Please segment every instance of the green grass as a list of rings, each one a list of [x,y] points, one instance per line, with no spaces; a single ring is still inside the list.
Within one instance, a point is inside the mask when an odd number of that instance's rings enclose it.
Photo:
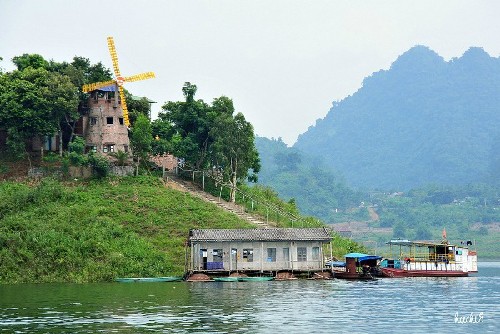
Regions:
[[[6,181],[0,182],[0,283],[71,282],[96,282],[111,281],[117,277],[146,277],[183,275],[185,268],[185,247],[190,229],[209,228],[255,228],[255,226],[220,208],[183,192],[166,187],[158,177],[142,177],[114,178],[99,180],[64,182],[51,179],[20,182]],[[360,246],[352,241],[334,236],[334,255],[340,256],[350,251],[361,250]],[[302,218],[307,226],[318,226],[321,222],[310,218]],[[287,220],[275,224],[284,227],[289,226]]]
[[[184,272],[184,260],[185,246],[190,228],[250,228],[254,226],[214,206],[184,193],[167,188],[157,178],[143,177],[67,183],[46,179],[37,184],[6,182],[0,183],[0,283],[43,282],[84,282],[109,281],[118,276],[154,276],[179,275]]]

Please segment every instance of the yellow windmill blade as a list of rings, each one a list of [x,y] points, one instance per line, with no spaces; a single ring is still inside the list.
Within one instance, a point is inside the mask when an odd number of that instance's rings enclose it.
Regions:
[[[114,72],[116,77],[120,77],[121,76],[118,64],[118,60],[115,46],[114,42],[113,37],[107,37],[108,48],[111,56]]]
[[[128,115],[128,111],[125,98],[124,90],[122,86],[117,86],[119,87],[119,91],[121,103],[121,105],[123,113],[124,124],[128,127],[130,127],[130,123]]]
[[[131,82],[148,79],[155,78],[155,74],[152,72],[146,72],[144,73],[143,73],[127,77],[125,77],[122,79],[126,82]]]
[[[111,81],[100,82],[89,84],[87,84],[83,85],[82,90],[84,92],[88,92],[104,87],[117,84],[115,80],[109,80]]]

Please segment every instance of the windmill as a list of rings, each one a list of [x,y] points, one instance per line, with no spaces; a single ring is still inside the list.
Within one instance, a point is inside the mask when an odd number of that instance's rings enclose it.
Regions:
[[[113,37],[107,37],[108,48],[111,56],[115,77],[115,79],[110,81],[87,84],[82,87],[83,92],[90,92],[108,86],[115,85],[119,93],[123,115],[123,119],[124,123],[127,127],[130,127],[130,124],[128,116],[128,111],[125,98],[123,86],[124,82],[131,82],[153,78],[156,76],[153,72],[147,72],[127,77],[123,77],[120,72],[118,64],[118,59],[114,43]]]

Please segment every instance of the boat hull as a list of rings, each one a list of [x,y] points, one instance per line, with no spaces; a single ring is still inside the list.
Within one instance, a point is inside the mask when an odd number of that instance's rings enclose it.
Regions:
[[[212,279],[215,281],[222,282],[237,282],[239,279],[239,277],[216,277]]]
[[[123,283],[144,282],[175,282],[182,281],[182,277],[127,277],[125,278],[117,278],[116,277],[115,282]]]
[[[396,277],[394,278],[401,277],[468,277],[468,272],[459,271],[455,271],[447,270],[449,271],[441,270],[409,270],[393,268],[381,268],[382,273],[384,277]]]
[[[352,273],[340,271],[334,271],[334,273],[333,277],[337,279],[357,280],[374,280],[377,279],[370,274],[364,274],[356,272]]]
[[[266,276],[263,276],[259,277],[238,277],[238,281],[245,282],[250,282],[265,281],[269,281],[274,280],[274,277]]]

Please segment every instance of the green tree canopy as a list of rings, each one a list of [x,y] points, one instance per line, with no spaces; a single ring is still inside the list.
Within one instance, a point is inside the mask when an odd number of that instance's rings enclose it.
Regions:
[[[222,173],[223,179],[228,181],[231,185],[231,193],[230,197],[231,201],[235,202],[235,193],[237,182],[247,178],[249,170],[251,170],[250,181],[257,181],[257,174],[260,169],[260,162],[258,153],[255,144],[255,139],[253,127],[250,123],[246,121],[242,113],[238,113],[234,116],[228,113],[220,113],[216,119],[213,127],[210,132],[214,142],[213,149],[213,161]],[[232,100],[227,99],[222,105],[228,107],[229,102],[231,107],[224,110],[232,110]],[[214,108],[218,105],[214,102]]]
[[[77,111],[78,99],[78,90],[66,75],[49,71],[42,66],[36,66],[40,64],[40,59],[36,57],[35,67],[27,65],[33,63],[25,60],[33,58],[25,57],[17,60],[21,69],[0,75],[0,123],[7,130],[9,147],[19,153],[20,148],[24,153],[24,145],[25,141],[36,136],[52,135],[60,129],[61,122],[66,116],[72,118]]]
[[[139,114],[136,121],[134,126],[131,131],[131,143],[133,150],[133,154],[137,159],[139,165],[144,165],[148,160],[149,156],[151,152],[152,136],[151,124],[148,118],[144,114]]]

